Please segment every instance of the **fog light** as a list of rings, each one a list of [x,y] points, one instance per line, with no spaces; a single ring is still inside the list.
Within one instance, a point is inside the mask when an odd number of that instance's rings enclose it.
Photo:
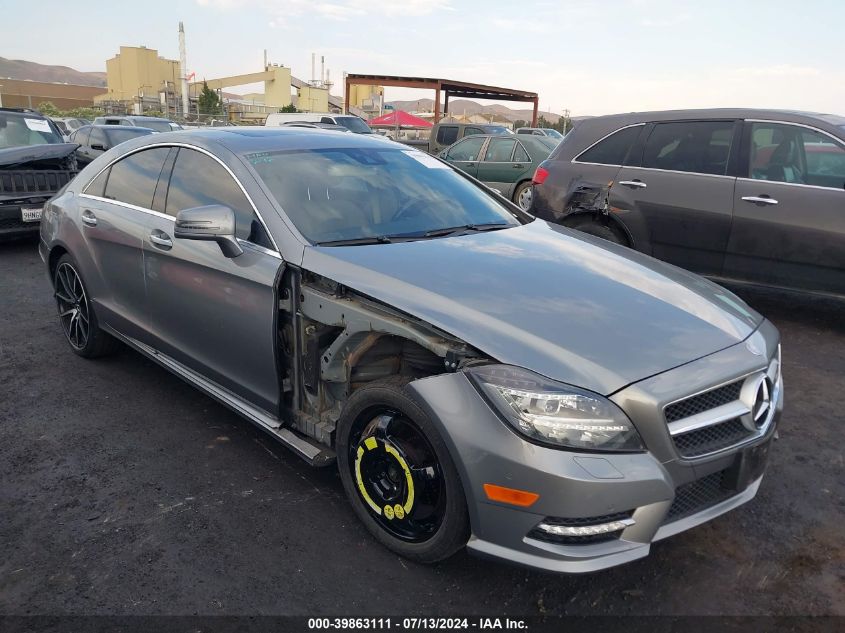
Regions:
[[[583,525],[575,526],[551,524],[543,522],[536,526],[536,529],[549,534],[557,536],[577,537],[582,536],[591,536],[611,533],[623,530],[628,527],[635,524],[635,520],[631,518],[627,518],[606,523],[591,525]]]

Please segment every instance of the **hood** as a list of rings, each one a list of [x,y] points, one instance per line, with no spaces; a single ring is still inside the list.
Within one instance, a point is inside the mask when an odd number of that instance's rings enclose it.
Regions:
[[[529,369],[551,378],[607,395],[627,385],[729,347],[749,337],[763,318],[725,289],[698,276],[615,244],[538,220],[526,225],[504,230],[438,239],[379,245],[305,248],[303,267],[428,322],[502,362]]]
[[[44,144],[0,149],[0,169],[15,169],[23,167],[50,169],[61,169],[65,168],[63,164],[65,159],[71,156],[79,146],[75,143],[58,143],[54,144]]]

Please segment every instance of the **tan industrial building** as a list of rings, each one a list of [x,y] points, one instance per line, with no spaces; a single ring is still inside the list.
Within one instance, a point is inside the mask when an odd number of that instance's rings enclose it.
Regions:
[[[109,110],[131,110],[138,114],[142,110],[157,110],[174,115],[181,114],[181,98],[182,88],[179,62],[159,56],[158,51],[150,48],[121,46],[118,54],[107,61],[107,89],[95,99],[97,104]],[[290,68],[276,64],[267,64],[263,71],[222,78],[205,78],[189,83],[189,97],[194,104],[205,82],[213,90],[222,92],[226,88],[264,82],[264,95],[252,94],[226,103],[231,118],[262,119],[268,114],[293,103],[302,111],[328,112],[332,107],[339,109],[339,99],[331,96],[326,85],[304,82],[292,77]],[[296,88],[296,96],[292,96],[292,87]]]
[[[24,80],[0,78],[0,103],[4,107],[13,107],[37,109],[38,105],[44,102],[52,102],[58,109],[67,110],[82,107],[91,107],[96,97],[104,93],[106,89],[102,87]]]

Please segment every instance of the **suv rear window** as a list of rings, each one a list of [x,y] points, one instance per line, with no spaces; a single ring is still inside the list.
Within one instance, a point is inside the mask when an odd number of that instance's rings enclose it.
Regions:
[[[619,166],[623,165],[630,150],[639,135],[643,124],[622,128],[608,136],[583,152],[576,158],[577,162]]]
[[[452,145],[457,140],[458,132],[458,126],[442,126],[438,129],[436,141],[439,145]]]

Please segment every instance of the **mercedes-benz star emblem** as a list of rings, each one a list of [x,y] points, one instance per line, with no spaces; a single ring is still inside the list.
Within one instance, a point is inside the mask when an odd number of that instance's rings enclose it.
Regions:
[[[759,428],[767,419],[769,410],[771,406],[771,392],[772,394],[771,382],[768,377],[764,377],[758,385],[754,405],[752,411],[753,420],[755,425]]]

